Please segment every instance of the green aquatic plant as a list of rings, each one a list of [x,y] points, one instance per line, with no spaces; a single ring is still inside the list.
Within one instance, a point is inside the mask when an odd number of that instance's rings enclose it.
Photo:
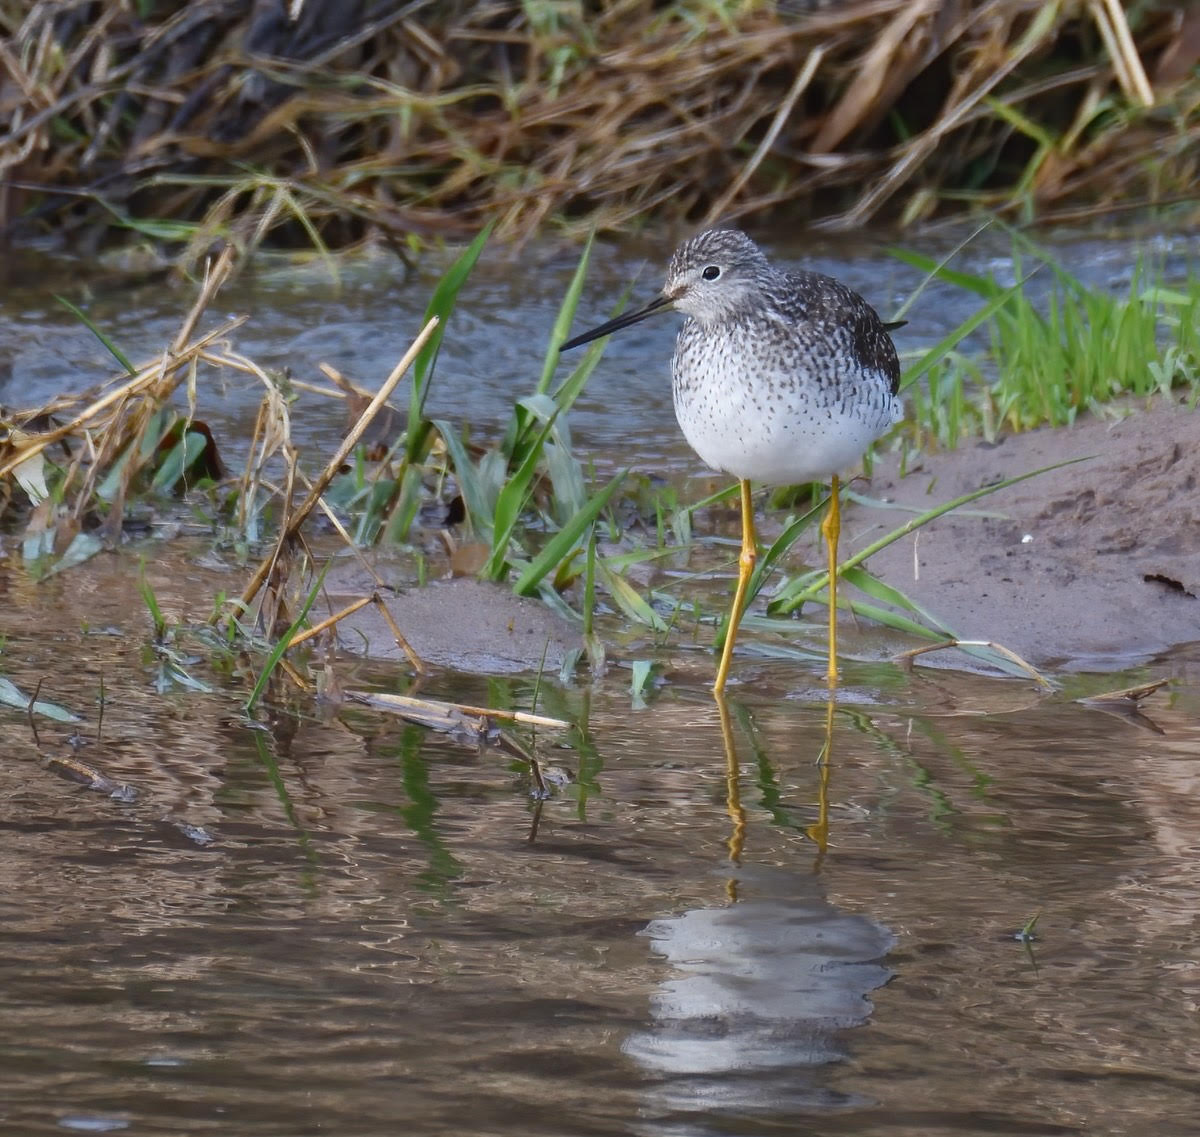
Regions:
[[[1193,277],[1177,288],[1163,284],[1161,271],[1143,259],[1136,265],[1125,293],[1113,294],[1088,286],[1024,236],[1014,232],[1012,264],[1017,283],[1006,287],[987,275],[965,273],[908,250],[892,250],[894,256],[939,280],[981,297],[983,306],[905,373],[903,384],[910,394],[910,414],[916,439],[950,449],[972,434],[992,439],[999,430],[1026,430],[1043,425],[1068,425],[1083,411],[1100,411],[1113,400],[1125,396],[1141,398],[1184,390],[1193,401],[1200,395],[1200,278]],[[973,355],[958,350],[965,337],[982,327],[987,332],[987,348]],[[1049,280],[1044,298],[1038,299],[1029,285],[1034,277]]]
[[[623,480],[619,473],[593,492],[588,489],[581,464],[574,454],[566,418],[599,360],[599,349],[589,352],[561,383],[553,387],[559,349],[574,317],[590,257],[591,241],[587,242],[554,324],[535,391],[516,401],[503,436],[475,457],[459,425],[442,419],[429,423],[442,443],[445,459],[442,474],[453,477],[461,496],[470,532],[488,547],[479,575],[490,580],[512,579],[515,592],[525,595],[540,591],[550,600],[556,599],[565,583],[578,574],[571,567],[585,550],[592,529]],[[413,375],[414,410],[427,394],[429,378]],[[455,293],[465,279],[463,272],[454,281]],[[410,462],[422,453],[408,449]]]
[[[350,477],[331,487],[334,499],[353,520],[356,540],[361,544],[381,540],[394,544],[406,540],[424,494],[423,477],[434,442],[434,423],[425,417],[424,411],[440,349],[450,317],[457,306],[458,296],[491,235],[491,225],[481,230],[438,280],[427,306],[423,323],[427,326],[434,317],[438,323],[414,360],[409,381],[408,414],[404,430],[397,436],[384,459],[369,472],[361,459]]]
[[[145,654],[146,662],[154,665],[154,688],[161,695],[177,687],[196,692],[211,692],[211,686],[192,675],[189,669],[196,661],[180,650],[176,626],[167,620],[158,602],[157,597],[145,573],[145,558],[139,564],[139,591],[151,621],[152,635]]]

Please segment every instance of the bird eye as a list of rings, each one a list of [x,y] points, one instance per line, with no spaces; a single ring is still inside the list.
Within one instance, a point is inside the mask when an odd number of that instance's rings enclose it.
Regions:
[[[703,270],[702,275],[703,279],[707,281],[715,281],[721,274],[721,270],[719,266],[715,265],[709,265]]]

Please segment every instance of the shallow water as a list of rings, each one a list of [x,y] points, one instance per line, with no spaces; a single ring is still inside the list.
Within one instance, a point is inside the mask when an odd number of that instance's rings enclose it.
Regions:
[[[835,711],[827,787],[815,760],[830,740],[819,662],[762,658],[746,643],[730,686],[730,758],[704,651],[611,639],[663,668],[646,710],[632,710],[627,669],[618,665],[599,686],[542,684],[538,708],[580,724],[569,736],[517,734],[562,781],[540,805],[521,762],[352,706],[326,707],[293,692],[259,723],[240,712],[254,678],[248,662],[193,645],[192,672],[213,691],[155,690],[157,667],[136,582],[139,552],[169,620],[201,625],[218,590],[238,591],[247,570],[217,564],[202,542],[141,546],[36,584],[15,559],[0,559],[0,676],[84,716],[81,725],[40,721],[37,743],[22,712],[1,706],[0,827],[0,1133],[351,1134],[911,1135],[1196,1133],[1199,1111],[1200,647],[1120,675],[1066,675],[1052,698],[1021,681],[848,660]],[[323,359],[367,385],[381,380],[414,333],[431,282],[367,265],[335,292],[311,272],[245,278],[212,315],[251,312],[237,348],[310,380]],[[537,379],[540,352],[575,257],[533,253],[517,267],[485,266],[462,297],[429,408],[492,430]],[[667,320],[615,340],[572,422],[578,451],[655,473],[696,471],[674,428],[665,371],[673,329]],[[0,403],[23,404],[109,375],[107,356],[50,298],[72,283],[14,275],[0,305]],[[188,298],[152,286],[105,297],[90,310],[131,356],[151,355],[172,337]],[[822,247],[816,260],[890,311],[917,279],[888,258]],[[529,710],[532,682],[443,673],[423,688],[430,695]],[[1159,732],[1072,701],[1163,674],[1177,680],[1146,707]],[[1119,286],[1134,257],[1129,244],[1096,241],[1061,248],[1072,269]],[[643,251],[600,251],[580,324],[602,316]],[[201,411],[231,438],[244,437],[259,391],[233,379]],[[971,311],[969,299],[936,292],[912,318],[910,347],[932,341]],[[336,406],[308,397],[295,417],[302,446],[327,455],[344,429]],[[403,669],[348,660],[338,664],[343,685],[406,690]],[[127,801],[63,778],[62,759],[76,759],[137,794]],[[847,659],[885,657],[888,647],[846,624]],[[819,644],[820,630],[797,624],[797,643]],[[657,288],[658,263],[648,266],[638,296]],[[829,825],[824,853],[814,828],[824,808]],[[1038,913],[1033,942],[1015,936]],[[1004,254],[982,247],[971,268]]]
[[[1200,827],[1199,654],[1159,663],[1182,681],[1147,706],[1162,735],[1071,701],[1145,676],[1070,677],[1062,694],[1046,699],[1021,681],[848,663],[833,723],[825,855],[814,842],[827,714],[817,666],[739,658],[729,706],[735,759],[727,758],[718,710],[701,684],[673,667],[645,710],[633,713],[623,668],[598,687],[543,685],[538,708],[580,724],[568,737],[523,735],[560,784],[539,808],[520,762],[352,706],[321,708],[305,696],[254,724],[238,711],[253,678],[236,659],[227,675],[193,664],[213,693],[154,692],[155,664],[129,558],[107,557],[35,587],[13,566],[0,578],[8,634],[0,664],[8,679],[86,716],[79,727],[39,722],[40,749],[20,712],[0,708],[5,733],[0,854],[0,1132],[478,1134],[1059,1134],[1195,1133],[1198,1074]],[[148,569],[168,618],[197,618],[218,577],[165,552]],[[445,675],[423,693],[528,710],[532,682]],[[56,775],[46,759],[71,755],[138,794],[119,801]],[[406,685],[394,667],[344,663],[342,683],[391,691]],[[97,739],[96,705],[102,677],[109,704]],[[1034,943],[1013,938],[1039,912]]]
[[[317,365],[325,361],[369,389],[379,386],[415,336],[441,264],[432,255],[414,276],[383,256],[345,268],[336,287],[319,264],[261,267],[223,291],[201,329],[234,315],[249,315],[233,339],[237,350],[266,368],[287,369],[295,378],[328,387]],[[88,388],[115,373],[106,348],[54,299],[61,294],[82,308],[134,362],[153,359],[174,337],[194,294],[112,273],[82,284],[69,265],[14,261],[0,268],[0,403],[30,407],[64,390]],[[430,415],[468,422],[486,435],[502,428],[516,399],[535,390],[546,342],[578,259],[577,249],[528,249],[517,259],[499,247],[486,253],[462,293],[443,346],[427,406]],[[678,319],[668,316],[627,330],[609,342],[605,357],[570,416],[574,438],[602,456],[616,449],[636,467],[695,465],[674,424],[668,366]],[[763,242],[780,261],[831,273],[862,292],[887,318],[921,285],[923,275],[884,253],[882,242],[848,244],[797,238]],[[1167,280],[1182,280],[1200,260],[1200,237],[1184,235],[1131,239],[1063,237],[1049,246],[1068,269],[1093,286],[1125,292],[1139,256],[1162,265]],[[670,249],[658,241],[633,244],[597,246],[576,324],[580,330],[603,320],[633,279],[634,303],[656,294]],[[217,390],[203,389],[199,407],[227,451],[249,431],[262,392],[258,382],[225,369],[205,374]],[[932,283],[908,314],[910,324],[895,336],[901,354],[929,348],[976,310],[979,301],[963,289]],[[302,393],[294,418],[294,435],[301,446],[331,453],[347,428],[339,403]],[[1002,282],[1012,279],[1011,241],[997,231],[981,235],[952,263],[966,272],[993,272]],[[931,257],[950,254],[956,238],[921,239],[918,250]],[[1029,281],[1031,293],[1050,286],[1050,274],[1043,271]]]

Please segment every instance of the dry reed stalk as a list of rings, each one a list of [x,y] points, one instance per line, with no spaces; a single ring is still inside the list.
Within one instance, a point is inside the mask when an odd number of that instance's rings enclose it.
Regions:
[[[1012,663],[1032,678],[1043,691],[1053,691],[1053,684],[1021,656],[1003,645],[993,641],[975,640],[964,640],[953,638],[936,643],[923,645],[902,652],[894,657],[894,661],[909,669],[919,656],[947,649],[972,647],[989,649]]]
[[[798,13],[793,5],[664,5],[654,0],[607,0],[589,6],[587,23],[565,9],[540,23],[540,6],[466,1],[395,9],[354,25],[351,5],[309,0],[288,21],[257,23],[259,8],[202,0],[137,21],[124,0],[97,0],[95,20],[83,21],[80,6],[0,2],[0,60],[10,73],[16,104],[0,161],[9,221],[24,207],[29,224],[69,228],[139,211],[192,224],[187,258],[201,253],[222,229],[248,249],[268,239],[324,248],[345,247],[374,234],[463,235],[498,217],[500,235],[519,240],[552,221],[577,229],[627,226],[653,211],[668,222],[778,210],[855,227],[888,213],[915,218],[957,192],[1007,201],[1021,188],[1032,145],[987,106],[989,96],[1016,108],[1053,135],[1067,122],[1084,122],[1079,145],[1056,154],[1057,175],[1036,190],[1044,208],[1107,192],[1106,170],[1094,164],[1087,144],[1101,135],[1128,171],[1126,191],[1150,200],[1183,188],[1190,169],[1185,151],[1200,141],[1188,23],[1172,4],[1109,0],[848,0]],[[1149,108],[1156,97],[1147,74],[1183,75],[1173,98],[1180,114],[1097,122],[1080,111],[1095,92]],[[1146,156],[1141,131],[1178,143],[1138,178],[1135,159]],[[816,58],[805,84],[796,78]],[[980,164],[991,172],[980,191]]]
[[[281,528],[275,547],[254,572],[241,597],[241,609],[248,609],[270,573],[283,548],[294,538],[340,468],[352,452],[373,419],[386,402],[439,323],[437,317],[431,317],[349,432],[336,452],[312,486],[301,505],[291,514]]]
[[[339,622],[358,611],[372,602],[372,596],[359,598],[336,613],[332,615],[293,637],[289,644],[289,650],[333,627]]]
[[[343,693],[349,699],[403,716],[419,715],[426,724],[430,718],[436,718],[450,728],[467,726],[480,731],[492,720],[563,730],[571,729],[572,724],[566,721],[527,712],[511,711],[448,702],[440,700],[386,693],[347,690]]]
[[[818,47],[809,56],[776,114],[767,132],[750,159],[726,190],[710,209],[707,221],[709,225],[724,215],[733,201],[753,175],[773,145],[783,126],[790,116],[797,100],[811,82],[824,56],[824,48]]]
[[[232,249],[226,248],[215,262],[209,263],[202,286],[170,348],[152,363],[136,369],[132,377],[116,381],[116,385],[79,410],[65,425],[35,434],[10,435],[8,446],[13,452],[6,457],[0,448],[0,480],[22,464],[38,456],[50,445],[69,438],[82,441],[91,464],[75,499],[74,517],[77,522],[91,502],[95,483],[105,468],[128,448],[132,454],[122,470],[107,524],[112,538],[119,532],[128,485],[139,469],[132,445],[141,439],[156,410],[172,395],[182,372],[188,379],[190,406],[195,406],[195,366],[210,344],[237,328],[246,318],[234,318],[205,336],[192,340],[197,324],[222,285],[227,281],[232,269]],[[14,417],[18,422],[45,415],[44,408]],[[62,399],[55,401],[58,413],[71,408]],[[71,486],[77,466],[72,467],[65,484]]]
[[[391,632],[397,645],[406,656],[418,675],[424,675],[428,671],[424,663],[403,634],[379,592],[375,592],[371,598]]]
[[[1125,14],[1117,0],[1093,0],[1092,8],[1095,20],[1105,40],[1118,79],[1127,96],[1138,101],[1145,107],[1154,106],[1155,98],[1131,35]]]
[[[233,318],[185,346],[181,351],[170,356],[164,355],[151,364],[139,367],[131,378],[118,382],[116,386],[80,410],[65,424],[47,431],[24,435],[23,439],[7,444],[12,453],[5,456],[0,450],[0,479],[8,476],[17,465],[40,453],[47,447],[64,439],[82,437],[90,432],[108,430],[120,422],[120,409],[124,403],[138,399],[150,399],[160,402],[173,390],[173,379],[192,359],[198,357],[213,343],[223,338],[246,321],[247,316]],[[36,411],[23,413],[17,420],[40,416],[44,411],[40,408]],[[57,405],[62,409],[62,400],[57,400]]]
[[[368,561],[359,545],[350,534],[322,496],[319,500],[319,507],[327,520],[366,574],[371,577],[377,589],[386,587],[385,583]],[[301,472],[300,476],[306,487],[311,490],[311,483]]]

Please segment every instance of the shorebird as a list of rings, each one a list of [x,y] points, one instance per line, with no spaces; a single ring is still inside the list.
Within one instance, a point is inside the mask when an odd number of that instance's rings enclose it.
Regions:
[[[785,485],[831,480],[831,495],[822,527],[828,550],[829,586],[828,681],[836,684],[837,547],[840,534],[839,473],[859,460],[868,447],[902,417],[899,361],[889,332],[901,324],[887,324],[859,294],[837,280],[815,272],[778,270],[751,239],[736,229],[712,229],[687,240],[673,253],[661,295],[641,309],[618,317],[562,344],[565,351],[632,325],[661,310],[677,310],[687,317],[678,334],[672,367],[675,414],[686,440],[707,465],[739,479],[742,527],[738,580],[713,691],[720,695],[725,687],[748,584],[758,556],[750,482]]]

